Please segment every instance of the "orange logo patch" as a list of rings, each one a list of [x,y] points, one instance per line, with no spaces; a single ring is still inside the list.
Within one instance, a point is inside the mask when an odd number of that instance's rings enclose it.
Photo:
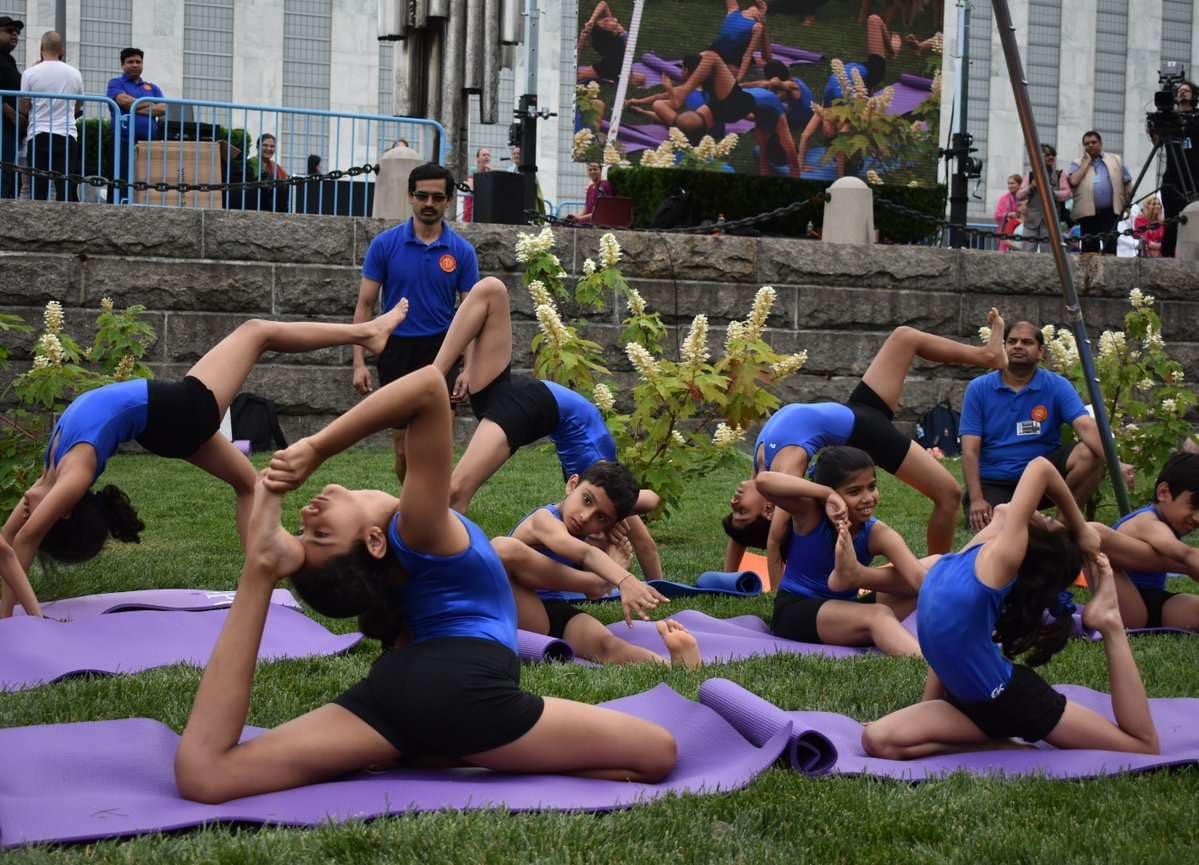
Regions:
[[[457,264],[456,260],[452,255],[446,254],[441,256],[439,262],[440,269],[447,274],[452,273],[455,271]]]
[[[1048,409],[1043,405],[1038,405],[1031,411],[1031,419],[1037,422],[1043,422],[1047,420],[1048,416]]]

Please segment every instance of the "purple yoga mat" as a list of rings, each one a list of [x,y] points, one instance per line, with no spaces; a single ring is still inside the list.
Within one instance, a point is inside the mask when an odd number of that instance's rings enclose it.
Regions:
[[[681,697],[664,684],[648,692],[603,704],[608,708],[656,722],[672,731],[678,744],[678,764],[666,781],[655,785],[593,780],[557,775],[505,775],[478,770],[398,770],[380,774],[359,774],[346,779],[209,806],[180,799],[174,785],[172,764],[179,737],[163,724],[145,719],[24,727],[0,731],[0,753],[5,754],[5,770],[0,773],[0,848],[52,842],[78,842],[175,830],[220,822],[314,827],[329,822],[359,821],[388,814],[501,808],[513,811],[605,811],[645,803],[670,794],[708,794],[740,789],[778,760],[791,736],[790,726],[781,725],[772,736],[752,744],[712,709]],[[261,733],[255,728],[247,728],[246,738]]]
[[[709,679],[700,685],[699,701],[715,709],[751,742],[770,739],[789,722],[793,731],[787,754],[793,768],[810,775],[863,775],[910,782],[933,780],[958,772],[981,776],[991,775],[1022,776],[1042,774],[1051,779],[1083,779],[1199,763],[1199,730],[1193,721],[1199,711],[1199,700],[1180,698],[1149,700],[1161,747],[1161,754],[1155,756],[1091,750],[1060,750],[1043,743],[1023,748],[1007,748],[943,755],[908,761],[883,760],[866,756],[860,744],[862,724],[843,715],[821,712],[786,712],[727,679]],[[1111,700],[1108,694],[1077,686],[1056,686],[1067,698],[1112,719]]]
[[[575,659],[574,649],[564,641],[524,630],[518,630],[517,643],[518,655],[523,663],[561,662],[568,663]]]
[[[894,91],[892,101],[887,110],[888,115],[902,115],[907,114],[914,110],[926,100],[931,97],[932,80],[904,73],[899,81],[892,85]]]
[[[825,55],[819,52],[810,51],[805,49],[772,43],[771,47],[772,57],[779,60],[788,65],[809,65],[823,62]],[[760,51],[756,56],[761,59]]]
[[[0,623],[0,692],[22,690],[78,674],[126,674],[183,662],[202,667],[208,660],[227,615],[226,609],[204,612],[150,611],[88,616],[67,623],[30,617],[13,617]],[[336,654],[348,650],[362,639],[361,634],[335,635],[300,612],[273,604],[267,615],[259,656],[259,661],[287,659]]]
[[[44,616],[64,621],[100,614],[147,610],[196,612],[228,608],[232,604],[235,592],[227,591],[184,589],[149,589],[78,597],[48,602],[42,605]],[[274,604],[299,609],[300,605],[287,589],[275,589],[270,600]],[[26,615],[22,607],[15,610],[16,617]]]

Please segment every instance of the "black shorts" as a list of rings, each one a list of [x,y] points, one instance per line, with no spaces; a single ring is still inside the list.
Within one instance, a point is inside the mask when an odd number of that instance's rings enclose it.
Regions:
[[[201,380],[189,375],[175,382],[148,381],[147,423],[144,430],[136,439],[141,446],[156,455],[172,458],[189,458],[220,429],[221,415],[215,395]]]
[[[408,374],[433,363],[445,337],[444,333],[421,337],[400,337],[393,334],[388,340],[383,351],[377,358],[377,364],[380,386],[384,386]],[[456,364],[446,376],[447,388],[451,392],[460,367]]]
[[[705,94],[708,106],[715,121],[726,123],[734,123],[741,120],[754,111],[756,104],[752,95],[743,90],[738,84],[734,84],[732,89],[725,99],[719,100]]]
[[[897,430],[892,423],[894,414],[889,405],[864,382],[859,382],[845,404],[854,413],[854,427],[846,444],[861,449],[870,455],[878,467],[893,475],[899,470],[911,447],[912,440]]]
[[[1014,494],[1018,481],[980,479],[984,499],[993,506],[1010,502]],[[1075,447],[1086,446],[1076,442],[1061,445],[1056,450],[1045,456],[1054,466],[1062,477],[1066,477],[1068,460]],[[1039,510],[1051,509],[1057,506],[1045,495],[1037,506]],[[963,509],[968,519],[970,506],[969,493],[966,489],[963,493]]]
[[[1064,712],[1067,701],[1066,697],[1053,689],[1034,670],[1016,663],[1009,684],[999,696],[989,701],[968,703],[960,701],[947,693],[946,700],[965,715],[988,736],[994,739],[1020,738],[1027,742],[1037,742],[1049,735],[1059,722]]]
[[[600,59],[593,66],[596,73],[601,79],[615,82],[619,80],[622,69],[624,53],[622,49],[619,51],[600,56]]]
[[[367,677],[334,700],[377,731],[404,756],[462,757],[505,746],[525,735],[540,719],[544,705],[541,697],[520,690],[520,659],[510,649],[489,639],[443,638],[384,652],[372,666]]]
[[[549,624],[547,635],[555,639],[563,639],[565,629],[570,620],[586,612],[568,601],[549,599],[542,599],[545,609]]]
[[[816,620],[820,608],[831,599],[808,597],[795,593],[781,590],[776,594],[771,630],[773,634],[782,638],[806,643],[823,644],[818,632]],[[854,603],[873,604],[878,599],[873,591],[848,602]]]
[[[1144,588],[1137,586],[1137,590],[1145,605],[1148,615],[1145,627],[1150,628],[1159,628],[1163,627],[1162,615],[1164,606],[1176,593],[1162,589]]]
[[[552,433],[559,423],[558,405],[549,389],[543,382],[523,376],[513,376],[508,368],[481,392],[470,396],[472,409],[477,419],[493,421],[502,429],[507,439],[510,451],[514,453],[520,448]]]

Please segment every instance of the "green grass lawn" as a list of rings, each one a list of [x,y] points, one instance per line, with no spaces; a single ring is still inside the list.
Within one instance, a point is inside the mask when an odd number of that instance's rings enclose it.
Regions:
[[[1193,806],[1199,799],[1199,772],[1193,769],[1091,782],[983,781],[963,776],[919,786],[855,779],[811,780],[774,768],[739,793],[675,799],[606,816],[568,815],[445,814],[394,818],[311,831],[219,828],[84,846],[12,852],[6,861],[215,862],[589,862],[703,863],[708,861],[853,863],[958,862],[1189,862],[1199,842]],[[140,545],[115,546],[93,563],[50,575],[33,574],[42,598],[151,587],[234,588],[240,564],[228,489],[181,462],[121,455],[111,462],[104,478],[127,489],[148,526]],[[849,660],[778,656],[684,672],[649,665],[633,668],[525,667],[524,682],[534,692],[594,702],[625,696],[665,682],[690,698],[710,675],[730,678],[786,709],[819,709],[870,719],[918,699],[924,671],[920,662],[877,657]],[[176,666],[129,677],[76,680],[0,697],[0,726],[145,716],[182,730],[201,672]],[[365,674],[379,647],[368,642],[340,658],[265,664],[258,674],[248,723],[273,726],[330,700]],[[729,468],[696,482],[685,505],[671,520],[653,527],[668,577],[684,580],[721,564],[724,542],[719,523],[738,472]],[[524,450],[476,497],[471,516],[491,534],[505,533],[531,508],[560,496],[559,472],[553,454]],[[1199,639],[1159,637],[1132,643],[1151,696],[1199,696]],[[304,493],[334,479],[349,486],[392,487],[390,453],[356,450],[321,468]],[[1102,646],[1076,641],[1045,668],[1047,679],[1107,689]],[[922,552],[926,502],[884,474],[881,516]],[[766,598],[675,601],[670,608],[694,607],[718,616],[770,613]],[[324,621],[333,631],[351,631],[353,622]],[[620,610],[611,604],[596,611],[613,621]],[[296,495],[291,522],[304,496]]]

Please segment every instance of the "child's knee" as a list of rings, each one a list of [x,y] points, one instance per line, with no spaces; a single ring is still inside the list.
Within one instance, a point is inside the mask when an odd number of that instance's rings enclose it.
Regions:
[[[884,759],[899,759],[898,746],[890,739],[884,726],[878,723],[864,726],[861,737],[861,745],[867,756]]]
[[[644,753],[639,769],[645,783],[656,783],[662,781],[672,772],[677,763],[678,755],[677,743],[673,735],[666,728],[653,724],[651,732],[642,738]]]

